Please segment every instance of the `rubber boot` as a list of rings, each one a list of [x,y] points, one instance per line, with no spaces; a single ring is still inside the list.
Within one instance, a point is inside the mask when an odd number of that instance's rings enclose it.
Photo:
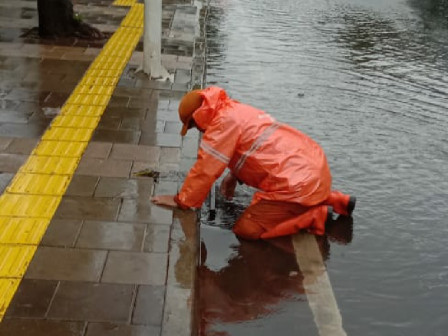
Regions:
[[[325,225],[326,221],[330,219],[332,215],[332,209],[324,205],[320,205],[311,208],[305,212],[295,217],[289,219],[280,223],[273,228],[261,234],[261,238],[265,239],[290,235],[297,233],[302,230],[306,230],[311,233],[319,235],[323,235],[325,232]]]
[[[351,215],[355,207],[356,201],[356,197],[348,195],[336,190],[332,190],[330,194],[326,201],[323,202],[323,204],[332,206],[334,211],[335,212],[341,215],[347,216]]]

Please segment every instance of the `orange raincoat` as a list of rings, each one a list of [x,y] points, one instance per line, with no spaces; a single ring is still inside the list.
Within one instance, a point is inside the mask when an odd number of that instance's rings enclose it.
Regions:
[[[200,208],[213,184],[227,168],[242,182],[259,190],[254,194],[252,205],[262,200],[297,203],[306,208],[321,204],[330,196],[332,178],[325,154],[320,146],[305,134],[287,125],[278,122],[271,116],[263,111],[229,98],[224,90],[218,87],[209,87],[199,92],[204,99],[201,106],[193,114],[193,118],[198,128],[204,131],[196,162],[188,174],[175,200],[181,208]],[[321,224],[316,233],[323,234],[323,228]]]

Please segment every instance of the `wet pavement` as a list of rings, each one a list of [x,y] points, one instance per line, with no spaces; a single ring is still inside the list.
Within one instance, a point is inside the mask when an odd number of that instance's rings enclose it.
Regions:
[[[100,118],[93,116],[89,120],[98,123],[67,185],[56,211],[48,220],[48,228],[38,220],[44,231],[32,241],[12,242],[0,234],[0,248],[12,249],[16,246],[37,247],[28,267],[24,268],[24,276],[8,275],[2,268],[6,265],[0,263],[0,281],[20,284],[15,291],[0,289],[1,298],[0,311],[0,335],[56,335],[60,336],[139,335],[190,335],[192,328],[192,308],[197,247],[196,214],[192,212],[178,212],[152,205],[148,198],[155,193],[176,193],[182,174],[194,162],[199,135],[193,132],[183,139],[178,135],[181,127],[177,117],[177,106],[180,98],[189,88],[201,86],[204,77],[203,20],[205,9],[180,0],[163,3],[163,64],[174,76],[174,83],[153,81],[136,71],[142,60],[142,44],[138,43],[123,71]],[[51,123],[65,111],[64,106],[92,63],[100,53],[107,41],[89,41],[72,38],[51,40],[39,39],[36,34],[37,12],[35,1],[0,0],[0,194],[9,196],[14,179],[32,155],[36,156],[43,137],[48,137]],[[118,29],[130,8],[112,5],[112,1],[76,1],[75,9],[85,20],[110,36]],[[9,217],[1,212],[0,230],[23,219],[19,213]],[[145,169],[160,172],[158,179],[135,174]],[[10,301],[8,294],[15,294]]]

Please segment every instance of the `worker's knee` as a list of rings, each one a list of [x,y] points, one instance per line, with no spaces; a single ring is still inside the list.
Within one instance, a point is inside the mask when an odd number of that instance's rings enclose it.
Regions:
[[[233,228],[233,232],[239,237],[250,240],[255,240],[260,239],[261,234],[265,231],[265,229],[255,222],[250,221],[245,219],[243,215],[235,224]]]
[[[278,201],[261,200],[248,207],[235,224],[233,228],[234,233],[241,238],[253,240],[260,239],[262,234],[273,229],[278,223],[294,217],[299,213],[305,211],[301,206],[295,203],[282,202]]]

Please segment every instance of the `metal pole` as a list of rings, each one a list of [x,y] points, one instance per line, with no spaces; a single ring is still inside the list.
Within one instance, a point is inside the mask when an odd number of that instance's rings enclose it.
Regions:
[[[144,48],[143,63],[140,70],[149,75],[152,79],[167,80],[173,81],[173,76],[168,73],[168,72],[163,66],[161,62],[161,49],[162,27],[162,0],[145,0],[144,13],[144,40],[143,38]]]
[[[214,220],[216,216],[216,196],[215,191],[216,181],[215,184],[214,182],[210,191],[210,205],[209,220]]]

